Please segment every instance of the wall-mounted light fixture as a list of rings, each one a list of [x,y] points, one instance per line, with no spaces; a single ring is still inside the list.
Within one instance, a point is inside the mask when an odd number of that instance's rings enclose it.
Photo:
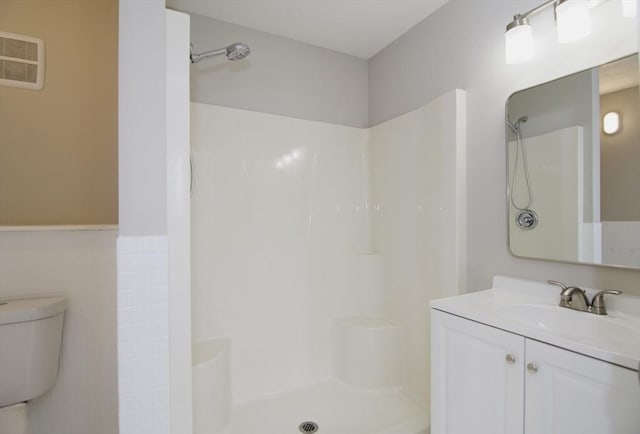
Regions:
[[[505,35],[506,64],[513,64],[522,63],[530,59],[533,55],[533,35],[532,28],[527,18],[520,15],[516,15],[513,22],[509,23]]]
[[[556,3],[555,8],[555,12],[557,27],[557,37],[559,43],[569,43],[587,37],[591,30],[591,25],[589,11],[589,2],[584,0],[564,0]]]
[[[551,6],[554,7],[558,37],[558,42],[563,43],[572,42],[588,35],[590,30],[589,2],[585,0],[549,0],[522,14],[516,14],[512,22],[507,25],[505,36],[506,64],[521,63],[533,57],[533,34],[528,18]]]
[[[615,112],[607,112],[603,117],[603,133],[610,135],[614,134],[618,132],[620,128],[620,117],[619,113]]]

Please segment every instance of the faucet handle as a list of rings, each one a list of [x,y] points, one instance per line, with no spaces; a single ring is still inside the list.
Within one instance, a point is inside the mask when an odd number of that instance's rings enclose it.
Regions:
[[[559,286],[562,290],[563,291],[567,290],[569,288],[563,282],[552,280],[547,280],[547,283],[553,285]]]
[[[623,293],[618,290],[601,290],[595,294],[592,300],[591,305],[591,312],[595,314],[602,315],[607,315],[607,312],[604,299],[604,295],[608,294],[613,295],[619,295]]]

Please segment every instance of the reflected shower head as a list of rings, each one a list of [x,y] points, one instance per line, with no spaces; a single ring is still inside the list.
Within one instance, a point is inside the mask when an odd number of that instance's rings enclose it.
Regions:
[[[522,116],[517,120],[515,124],[513,123],[508,119],[507,118],[507,122],[509,126],[514,132],[514,133],[519,134],[520,132],[520,125],[521,123],[525,123],[529,120],[527,116]]]
[[[519,131],[520,125],[521,123],[525,123],[528,121],[528,117],[526,116],[522,116],[516,121],[515,125],[515,129],[518,129]]]
[[[228,60],[232,61],[244,59],[246,57],[250,54],[250,47],[246,44],[241,42],[237,42],[223,48],[212,50],[201,53],[196,53],[193,48],[193,44],[191,44],[190,53],[190,57],[191,63],[196,63],[205,58],[224,54]]]

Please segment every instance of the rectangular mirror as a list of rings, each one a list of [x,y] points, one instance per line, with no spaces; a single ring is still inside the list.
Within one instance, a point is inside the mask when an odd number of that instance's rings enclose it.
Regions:
[[[508,242],[511,253],[516,256],[566,262],[640,268],[640,99],[638,55],[633,55],[515,93],[508,98],[506,113],[507,160]]]

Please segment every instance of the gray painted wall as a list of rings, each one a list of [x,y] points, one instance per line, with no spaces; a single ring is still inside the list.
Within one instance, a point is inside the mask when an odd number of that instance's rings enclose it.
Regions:
[[[191,67],[191,101],[275,114],[310,120],[322,121],[357,127],[368,127],[368,66],[367,61],[333,51],[198,15],[192,14],[191,19],[191,36],[197,52],[205,51],[225,46],[237,41],[245,42],[252,48],[251,55],[243,61],[229,62],[223,56],[201,62]]]
[[[416,108],[453,88],[466,89],[468,98],[468,290],[490,288],[492,275],[503,274],[538,279],[555,279],[574,284],[603,288],[617,288],[640,294],[640,272],[581,265],[560,264],[512,257],[507,251],[504,110],[507,97],[513,92],[575,72],[637,51],[638,36],[634,31],[626,32],[615,22],[615,31],[602,19],[604,8],[616,2],[607,2],[592,12],[592,35],[577,43],[561,46],[556,43],[552,11],[546,11],[533,18],[537,53],[534,59],[523,65],[506,65],[504,59],[504,30],[513,15],[530,9],[538,4],[539,0],[452,0],[370,60],[369,77],[369,118],[373,125]]]
[[[119,166],[119,236],[166,235],[166,126],[166,16],[164,0],[119,0],[119,122],[118,154]]]
[[[602,155],[601,164],[603,178],[602,189],[602,221],[640,221],[640,172],[637,167],[640,162],[640,148],[639,144],[640,136],[640,88],[637,86],[601,96],[601,116],[611,111],[615,111],[621,114],[621,128],[619,132],[613,135],[602,134]]]
[[[509,98],[508,109],[510,119],[514,122],[521,116],[527,116],[529,120],[521,125],[523,137],[533,137],[571,126],[579,125],[584,127],[585,143],[591,143],[593,117],[592,106],[594,97],[593,84],[594,79],[592,71],[588,70],[551,82],[515,93]]]

